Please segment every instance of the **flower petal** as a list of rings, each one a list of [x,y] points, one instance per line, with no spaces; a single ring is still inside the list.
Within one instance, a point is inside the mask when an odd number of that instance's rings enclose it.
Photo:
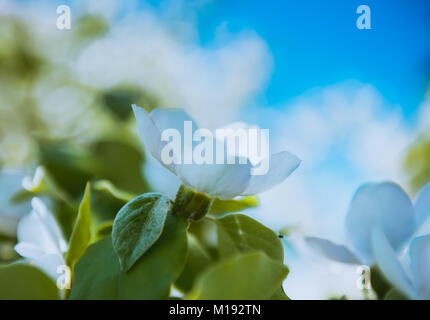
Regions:
[[[429,182],[421,189],[415,202],[415,209],[417,225],[418,226],[422,225],[430,214],[430,182]]]
[[[412,240],[410,247],[411,269],[414,284],[420,298],[430,299],[430,235],[425,236],[417,237]]]
[[[416,294],[409,279],[408,279],[404,270],[401,265],[401,264],[396,255],[396,254],[383,232],[378,229],[374,228],[371,233],[371,237],[372,249],[373,253],[376,263],[386,278],[397,288],[402,291],[414,300],[416,298]]]
[[[346,226],[349,238],[357,253],[365,260],[367,264],[371,264],[373,260],[371,246],[371,233],[373,228],[378,228],[384,233],[392,247],[397,251],[411,236],[415,229],[415,223],[414,210],[411,202],[408,196],[398,185],[388,182],[383,183],[365,184],[359,188],[353,198],[346,219]]]
[[[47,232],[51,238],[56,244],[57,247],[61,253],[66,252],[68,248],[67,242],[64,238],[60,227],[52,214],[45,205],[39,198],[33,198],[31,201],[31,205],[41,221],[45,227]]]
[[[151,111],[150,115],[149,115],[158,129],[160,133],[167,129],[175,129],[180,132],[182,137],[184,137],[184,122],[189,121],[192,123],[192,128],[195,130],[199,129],[196,123],[186,112],[179,109],[170,109],[158,108]]]
[[[28,259],[29,263],[34,265],[41,269],[42,270],[55,281],[57,280],[59,275],[57,272],[57,268],[60,266],[64,266],[65,262],[62,256],[57,254],[44,254],[43,256],[36,258],[32,259]]]
[[[26,242],[19,242],[14,248],[17,253],[23,257],[28,258],[38,258],[45,254],[40,248],[32,243]]]
[[[163,166],[172,171],[175,172],[174,165],[165,165],[161,160],[161,151],[165,143],[161,139],[161,134],[154,122],[149,115],[144,109],[133,104],[132,107],[136,118],[139,134],[142,140],[144,145],[154,158],[158,160]]]
[[[237,160],[235,164],[191,164],[178,166],[178,174],[183,182],[197,190],[222,199],[230,199],[243,193],[249,182],[251,165],[249,163],[245,164],[240,164]]]
[[[277,153],[271,156],[268,164],[269,168],[267,173],[263,175],[252,175],[249,182],[248,186],[242,194],[245,195],[251,195],[263,192],[281,183],[299,166],[301,161],[295,156],[287,151],[282,151],[284,152]]]
[[[52,240],[56,242],[56,245],[59,249],[61,253],[67,251],[68,247],[67,243],[64,238],[61,230],[57,222],[52,214],[45,205],[39,198],[36,197],[32,199],[31,204],[34,210],[38,215],[50,236]]]
[[[330,259],[344,263],[353,264],[361,264],[359,259],[345,246],[336,244],[329,240],[315,237],[306,237],[305,239],[308,245],[314,249],[320,252],[325,256]]]
[[[220,128],[216,128],[215,134],[222,132],[218,138],[225,137],[233,138],[239,140],[239,144],[235,145],[234,151],[227,148],[227,152],[234,152],[234,155],[239,157],[246,158],[250,161],[253,166],[255,166],[259,164],[263,157],[269,157],[269,140],[268,133],[264,134],[262,129],[256,125],[249,125],[243,122],[235,122]],[[252,143],[256,150],[251,150],[250,146]],[[244,139],[246,136],[246,141],[240,139]]]
[[[61,254],[67,249],[67,245],[55,220],[43,204],[38,198],[34,198],[32,201],[33,210],[29,213],[22,217],[18,225],[17,232],[17,237],[19,242],[30,243],[39,248],[42,252],[51,254]]]

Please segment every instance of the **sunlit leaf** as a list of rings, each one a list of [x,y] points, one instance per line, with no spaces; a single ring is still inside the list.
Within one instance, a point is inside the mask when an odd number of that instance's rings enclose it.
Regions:
[[[65,141],[55,141],[41,140],[39,143],[39,152],[40,162],[58,186],[74,197],[79,197],[84,189],[86,182],[91,180],[94,174],[94,171],[97,165],[91,157],[89,151],[83,148]]]
[[[240,252],[256,251],[260,250],[265,252],[269,257],[283,264],[283,247],[279,238],[275,232],[248,216],[241,214],[233,214],[212,220],[218,225],[218,245],[220,256],[228,256],[236,254]]]
[[[119,258],[121,267],[123,271],[129,270],[133,265],[157,240],[160,236],[162,232],[167,215],[171,207],[171,203],[168,197],[157,193],[148,193],[139,196],[130,201],[119,211],[114,221],[112,232],[112,237],[114,249]]]
[[[151,110],[159,105],[159,99],[153,95],[149,94],[149,92],[143,91],[142,88],[135,88],[127,86],[128,87],[118,87],[109,89],[102,93],[101,100],[104,106],[114,115],[121,120],[127,120],[132,113],[131,105],[134,103],[135,104],[144,106]]]
[[[97,164],[95,172],[95,178],[109,180],[119,189],[127,192],[140,194],[148,190],[147,185],[142,173],[142,166],[144,162],[144,156],[140,149],[131,143],[126,138],[120,137],[116,137],[114,138],[99,140],[89,146],[93,157]]]
[[[180,290],[184,292],[188,292],[192,287],[196,278],[204,270],[208,267],[213,260],[210,255],[207,251],[196,238],[192,235],[188,235],[188,254],[185,266],[180,276],[175,283],[175,286]]]
[[[409,298],[404,294],[400,291],[394,288],[388,291],[384,298],[384,300],[409,300]]]
[[[95,242],[107,236],[111,235],[112,232],[113,220],[108,220],[99,225],[95,230],[94,235],[92,242]]]
[[[409,149],[408,153],[404,162],[404,166],[406,170],[410,177],[410,183],[412,187],[413,191],[418,191],[426,182],[430,181],[430,140],[428,136],[420,139]]]
[[[375,292],[379,300],[380,299],[384,299],[384,298],[391,289],[392,285],[387,281],[385,277],[382,273],[377,266],[372,266],[370,275],[371,275],[370,279],[372,288]]]
[[[54,300],[59,299],[57,286],[46,274],[36,267],[23,263],[14,263],[9,265],[0,267],[0,299],[17,300],[17,299],[24,300]]]
[[[88,183],[86,187],[84,195],[82,200],[80,204],[78,213],[72,233],[70,239],[69,244],[69,248],[66,255],[66,263],[72,270],[75,263],[82,255],[85,251],[89,244],[91,239],[91,220],[90,197],[90,184]]]
[[[108,23],[102,16],[86,14],[77,20],[77,26],[75,30],[78,37],[84,39],[91,39],[96,38],[104,34],[108,31],[109,27]]]
[[[234,256],[228,259],[221,261],[201,274],[193,288],[187,297],[189,299],[206,299],[210,300],[219,299],[224,299],[228,300],[237,299],[249,300],[262,299],[270,299],[281,285],[282,281],[288,275],[288,269],[282,264],[275,261],[262,252],[253,252]]]
[[[163,233],[156,243],[146,252],[128,272],[121,272],[119,261],[113,249],[111,237],[106,237],[90,246],[75,266],[75,273],[70,299],[164,299],[168,297],[171,285],[176,279],[184,267],[187,251],[186,222],[175,216],[169,215],[166,221]]]
[[[276,290],[274,294],[271,296],[271,300],[290,300],[290,299],[286,294],[284,290],[281,285],[281,287],[280,288]]]
[[[214,216],[218,216],[223,214],[237,212],[242,211],[249,208],[257,207],[259,204],[257,196],[246,196],[239,199],[223,200],[216,198],[213,202],[210,209],[209,214]]]
[[[106,180],[101,180],[94,183],[94,189],[108,193],[114,197],[121,200],[126,202],[130,201],[138,195],[131,193],[130,193],[126,191],[118,189],[117,187],[113,185],[110,181]]]

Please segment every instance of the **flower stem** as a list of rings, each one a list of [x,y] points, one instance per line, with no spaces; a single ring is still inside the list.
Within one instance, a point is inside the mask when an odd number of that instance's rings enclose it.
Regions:
[[[190,187],[183,185],[181,185],[176,195],[176,198],[172,210],[172,214],[176,214],[188,221],[193,221],[198,220],[204,217],[208,212],[213,201],[213,199],[205,193],[197,191]]]

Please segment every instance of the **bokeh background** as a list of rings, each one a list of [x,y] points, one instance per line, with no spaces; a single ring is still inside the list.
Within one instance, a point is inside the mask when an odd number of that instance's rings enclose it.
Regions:
[[[397,182],[413,197],[419,188],[430,179],[430,101],[428,95],[430,60],[430,0],[342,0],[237,1],[215,0],[116,1],[112,0],[40,1],[22,1],[0,0],[0,260],[4,262],[18,258],[13,250],[17,220],[29,210],[30,193],[22,190],[21,182],[24,177],[33,175],[38,166],[43,165],[49,177],[39,192],[46,198],[67,235],[86,181],[108,180],[119,189],[135,194],[152,190],[165,192],[173,197],[179,185],[175,177],[146,155],[137,136],[135,121],[131,114],[130,103],[151,108],[182,108],[192,115],[202,127],[213,128],[239,120],[270,129],[270,152],[288,150],[303,159],[300,168],[281,185],[260,195],[260,206],[246,212],[273,229],[285,233],[286,263],[291,271],[283,287],[291,298],[363,298],[363,292],[356,287],[357,268],[326,260],[308,248],[303,242],[304,235],[325,237],[344,244],[344,217],[355,190],[364,182],[387,180]],[[123,203],[111,197],[96,182],[92,203],[98,225],[112,218]],[[356,27],[357,7],[365,3],[371,8],[371,30],[360,30]],[[71,30],[58,30],[56,7],[62,4],[71,6]]]

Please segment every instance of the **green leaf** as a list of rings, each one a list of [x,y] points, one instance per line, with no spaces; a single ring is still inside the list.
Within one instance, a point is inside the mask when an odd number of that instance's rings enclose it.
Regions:
[[[371,267],[371,275],[370,280],[372,288],[375,292],[378,298],[382,300],[392,288],[392,286],[389,281],[388,281],[380,270],[376,265],[372,266]]]
[[[94,189],[96,190],[105,192],[122,201],[126,202],[130,201],[138,195],[136,195],[119,189],[110,182],[111,181],[105,180],[101,180],[94,183]]]
[[[121,208],[128,202],[117,198],[109,192],[98,190],[95,187],[93,182],[92,184],[93,188],[92,189],[91,198],[92,216],[95,221],[101,222],[111,220],[113,221],[115,217]]]
[[[216,219],[210,218],[206,218],[194,223],[190,226],[189,233],[192,235],[189,241],[189,253],[186,265],[180,277],[175,284],[180,291],[188,292],[198,276],[211,264],[215,262],[220,258],[230,257],[238,254],[259,251],[263,251],[271,258],[283,264],[283,246],[277,234],[260,223],[245,215],[239,214],[232,214]],[[288,299],[281,287],[277,291],[272,299]]]
[[[87,183],[84,194],[83,198],[80,204],[78,214],[76,220],[70,239],[69,244],[69,248],[66,255],[66,263],[72,270],[75,263],[82,255],[85,251],[89,244],[91,239],[91,221],[90,198],[90,185],[91,184]]]
[[[275,261],[262,252],[254,252],[234,256],[221,262],[206,270],[197,280],[195,285],[187,297],[189,299],[204,299],[209,300],[224,299],[228,300],[237,299],[249,300],[268,299],[272,297],[288,273],[288,268],[282,264]]]
[[[39,161],[54,180],[57,185],[71,195],[76,198],[80,196],[87,181],[90,181],[93,176],[93,172],[97,166],[88,150],[67,141],[38,140],[39,152]]]
[[[385,294],[384,300],[409,300],[409,298],[399,290],[395,288],[394,288],[390,290],[389,290],[386,295]]]
[[[128,271],[133,265],[157,240],[161,235],[167,215],[171,207],[171,203],[167,196],[155,193],[149,193],[138,196],[126,204],[118,213],[114,221],[112,232],[113,247],[119,258],[121,267],[123,271]]]
[[[58,290],[55,283],[43,272],[39,269],[28,264],[20,263],[15,263],[0,267],[0,300],[54,300],[59,299]]]
[[[94,235],[94,239],[92,240],[92,244],[93,243],[107,236],[111,235],[112,231],[113,222],[111,219],[100,224],[95,230]]]
[[[75,198],[79,197],[87,181],[94,179],[105,179],[110,181],[120,189],[130,192],[139,194],[147,191],[147,185],[141,171],[142,164],[144,163],[144,156],[140,149],[131,142],[129,137],[117,135],[108,139],[98,140],[86,147],[78,145],[68,141],[51,141],[47,140],[39,141],[39,150],[40,162],[54,180],[59,187]]]
[[[195,280],[202,271],[206,269],[213,260],[212,259],[209,253],[193,235],[188,234],[188,254],[185,266],[180,276],[175,283],[176,287],[183,292],[187,292],[191,289],[193,285]]]
[[[188,229],[188,233],[191,234],[210,255],[213,260],[217,260],[219,258],[217,232],[217,226],[215,222],[211,219],[206,216],[205,218],[191,223]]]
[[[117,137],[98,141],[88,146],[92,153],[92,156],[97,164],[95,171],[95,177],[99,179],[105,179],[111,181],[117,188],[133,193],[140,194],[147,191],[147,185],[142,173],[142,166],[144,162],[144,156],[140,149],[130,142],[127,137],[121,137]]]
[[[346,295],[342,295],[338,296],[334,295],[336,296],[332,296],[328,297],[328,300],[348,300],[347,296]]]
[[[120,87],[111,88],[102,93],[102,101],[104,106],[114,115],[121,120],[127,120],[130,116],[133,110],[130,108],[131,104],[143,105],[147,108],[152,109],[160,105],[158,98],[146,91],[143,91],[141,88],[127,87],[122,86]]]
[[[271,258],[283,264],[283,247],[281,241],[275,232],[248,216],[241,214],[233,214],[212,220],[217,224],[218,242],[219,252],[221,257],[231,256],[240,252],[259,251],[263,251]]]
[[[186,233],[187,223],[178,217],[169,214],[166,221],[163,233],[154,246],[143,255],[129,272],[121,272],[118,259],[113,249],[111,237],[107,237],[90,246],[75,266],[75,271],[70,299],[165,299],[169,296],[170,287],[182,271],[185,263],[187,251],[187,238]]]
[[[215,198],[210,209],[209,214],[215,216],[223,215],[223,214],[242,211],[246,209],[259,206],[259,204],[257,196],[245,196],[240,199],[236,200],[223,200]]]
[[[291,300],[286,294],[282,286],[277,290],[276,290],[274,294],[272,295],[271,300]]]

